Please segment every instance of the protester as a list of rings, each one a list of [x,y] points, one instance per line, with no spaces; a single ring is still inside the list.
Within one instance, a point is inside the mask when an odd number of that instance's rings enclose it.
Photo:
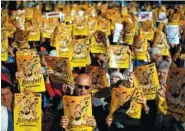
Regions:
[[[88,121],[89,121],[88,125],[93,127],[95,131],[96,130],[102,130],[102,131],[106,129],[106,126],[104,122],[105,121],[106,113],[104,110],[103,104],[100,100],[96,98],[92,98],[93,103],[93,115],[91,118],[90,116]],[[79,74],[76,79],[74,95],[77,96],[81,96],[90,94],[92,89],[92,81],[91,77],[85,74]],[[67,128],[69,123],[69,118],[67,116],[63,116],[62,113],[63,112],[62,109],[61,109],[56,112],[55,117],[53,124],[53,128],[52,129],[56,131],[59,130],[61,130],[63,128]]]

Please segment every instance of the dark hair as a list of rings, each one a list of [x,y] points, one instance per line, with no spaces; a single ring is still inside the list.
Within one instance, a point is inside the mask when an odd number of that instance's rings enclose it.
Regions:
[[[3,80],[1,80],[1,89],[9,88],[12,93],[13,93],[13,86],[12,85],[8,83]]]

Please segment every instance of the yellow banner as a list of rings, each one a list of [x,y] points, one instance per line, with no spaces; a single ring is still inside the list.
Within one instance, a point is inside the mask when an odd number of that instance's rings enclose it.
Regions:
[[[151,64],[143,66],[138,66],[135,68],[136,76],[139,82],[139,85],[142,86],[144,94],[147,99],[148,100],[152,100],[156,98],[156,93],[157,89],[161,88],[160,87],[157,73],[156,67],[154,63]]]
[[[30,28],[30,32],[28,41],[40,41],[40,22],[39,24],[40,21],[33,19],[31,24],[29,28]]]
[[[45,90],[45,84],[44,79],[42,74],[38,74],[28,77],[22,78],[18,78],[18,82],[20,87],[20,91],[23,92],[25,88],[33,92],[44,92]]]
[[[1,34],[1,61],[7,61],[8,59],[8,32],[4,31],[2,31]]]
[[[98,25],[97,18],[91,17],[89,17],[88,20],[88,25],[89,35],[91,35],[98,29]]]
[[[35,94],[27,95],[19,94],[15,94],[15,98],[14,103],[16,106],[14,106],[14,130],[17,131],[41,131],[41,125],[42,119],[41,110],[41,94]]]
[[[96,37],[94,35],[91,39],[91,53],[105,53],[107,48],[106,47],[106,43],[100,42],[98,42]],[[107,43],[107,40],[106,41]]]
[[[140,89],[141,90],[134,88],[128,88],[124,87],[122,88],[113,88],[112,90],[112,94],[110,110],[109,115],[113,114],[116,110],[123,106],[124,106],[125,103],[130,101],[130,105],[126,112],[127,115],[133,118],[140,119],[141,115],[141,106],[142,108],[141,104],[138,104],[136,100],[137,100],[138,97],[142,97],[142,90]]]
[[[44,19],[44,22],[42,36],[45,38],[51,38],[52,33],[53,33],[55,28],[58,24],[59,23],[58,18],[50,18],[48,19]]]
[[[161,51],[163,56],[168,56],[169,54],[169,49],[170,49],[169,45],[167,41],[166,34],[160,30],[159,30],[155,32],[154,42],[153,46],[156,47],[158,47]]]
[[[108,80],[107,82],[106,72],[104,68],[102,68],[95,66],[86,66],[86,70],[85,72],[90,75],[92,76],[92,86],[93,90],[92,88],[92,93],[96,93],[98,90],[108,87]]]
[[[53,82],[60,83],[62,82],[73,83],[74,81],[72,72],[69,59],[67,58],[58,57],[50,56],[45,56],[45,60],[47,64],[48,68],[48,70],[52,69],[54,71],[53,74],[50,74],[50,77]]]
[[[111,33],[111,25],[110,21],[104,18],[99,18],[98,21],[98,30],[105,32],[108,37]]]
[[[55,39],[56,43],[56,49],[58,56],[70,58],[71,60],[72,54],[72,37],[67,35],[64,36],[64,34],[62,34],[58,36],[57,35]]]
[[[84,96],[64,96],[63,98],[64,112],[64,116],[68,116],[69,120],[69,127],[65,129],[67,130],[65,131],[91,131],[93,130],[92,127],[87,126],[87,118],[92,116],[92,100],[90,95],[86,95]]]
[[[135,36],[134,49],[134,56],[135,54],[134,58],[140,60],[148,60],[149,59],[148,48],[148,43],[146,37],[145,37],[141,35],[139,36]]]
[[[129,48],[122,45],[111,45],[108,47],[109,63],[110,68],[129,68],[131,60],[131,53],[129,49],[127,49]]]
[[[72,55],[71,62],[72,67],[87,67],[85,66],[90,64],[90,57],[89,52],[87,48],[89,44],[89,39],[79,39],[74,41],[73,51]]]
[[[175,117],[177,121],[181,121],[185,122],[185,90],[185,69],[179,68],[173,68],[171,69],[170,69],[167,82],[167,104],[168,108],[167,109],[167,113],[173,115]]]
[[[153,40],[154,36],[154,24],[152,19],[150,20],[148,20],[142,21],[140,29],[140,35],[142,35],[142,36],[147,38],[149,40]]]
[[[36,56],[37,54],[37,53],[36,49],[20,49],[22,50],[18,50],[16,53],[16,58],[19,59],[20,59],[22,55],[27,55]]]

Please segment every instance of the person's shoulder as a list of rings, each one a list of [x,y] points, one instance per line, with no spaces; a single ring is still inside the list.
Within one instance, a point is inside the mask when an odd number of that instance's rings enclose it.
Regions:
[[[104,104],[104,102],[99,98],[94,97],[91,99],[93,99],[92,103],[93,101],[93,106],[96,107],[105,105]]]

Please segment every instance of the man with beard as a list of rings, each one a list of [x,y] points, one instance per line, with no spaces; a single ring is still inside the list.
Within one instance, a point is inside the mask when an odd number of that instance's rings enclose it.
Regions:
[[[93,127],[95,131],[101,130],[102,131],[108,130],[106,125],[105,123],[105,119],[107,115],[107,113],[105,112],[103,103],[100,99],[92,97],[93,115],[92,117],[89,117],[87,121],[88,121],[87,125]],[[76,79],[75,91],[73,95],[76,96],[81,96],[90,94],[92,89],[92,79],[89,75],[85,74],[80,74]],[[56,111],[54,120],[53,122],[52,131],[62,131],[69,126],[69,118],[67,116],[63,116],[63,109],[58,109],[60,110]]]

